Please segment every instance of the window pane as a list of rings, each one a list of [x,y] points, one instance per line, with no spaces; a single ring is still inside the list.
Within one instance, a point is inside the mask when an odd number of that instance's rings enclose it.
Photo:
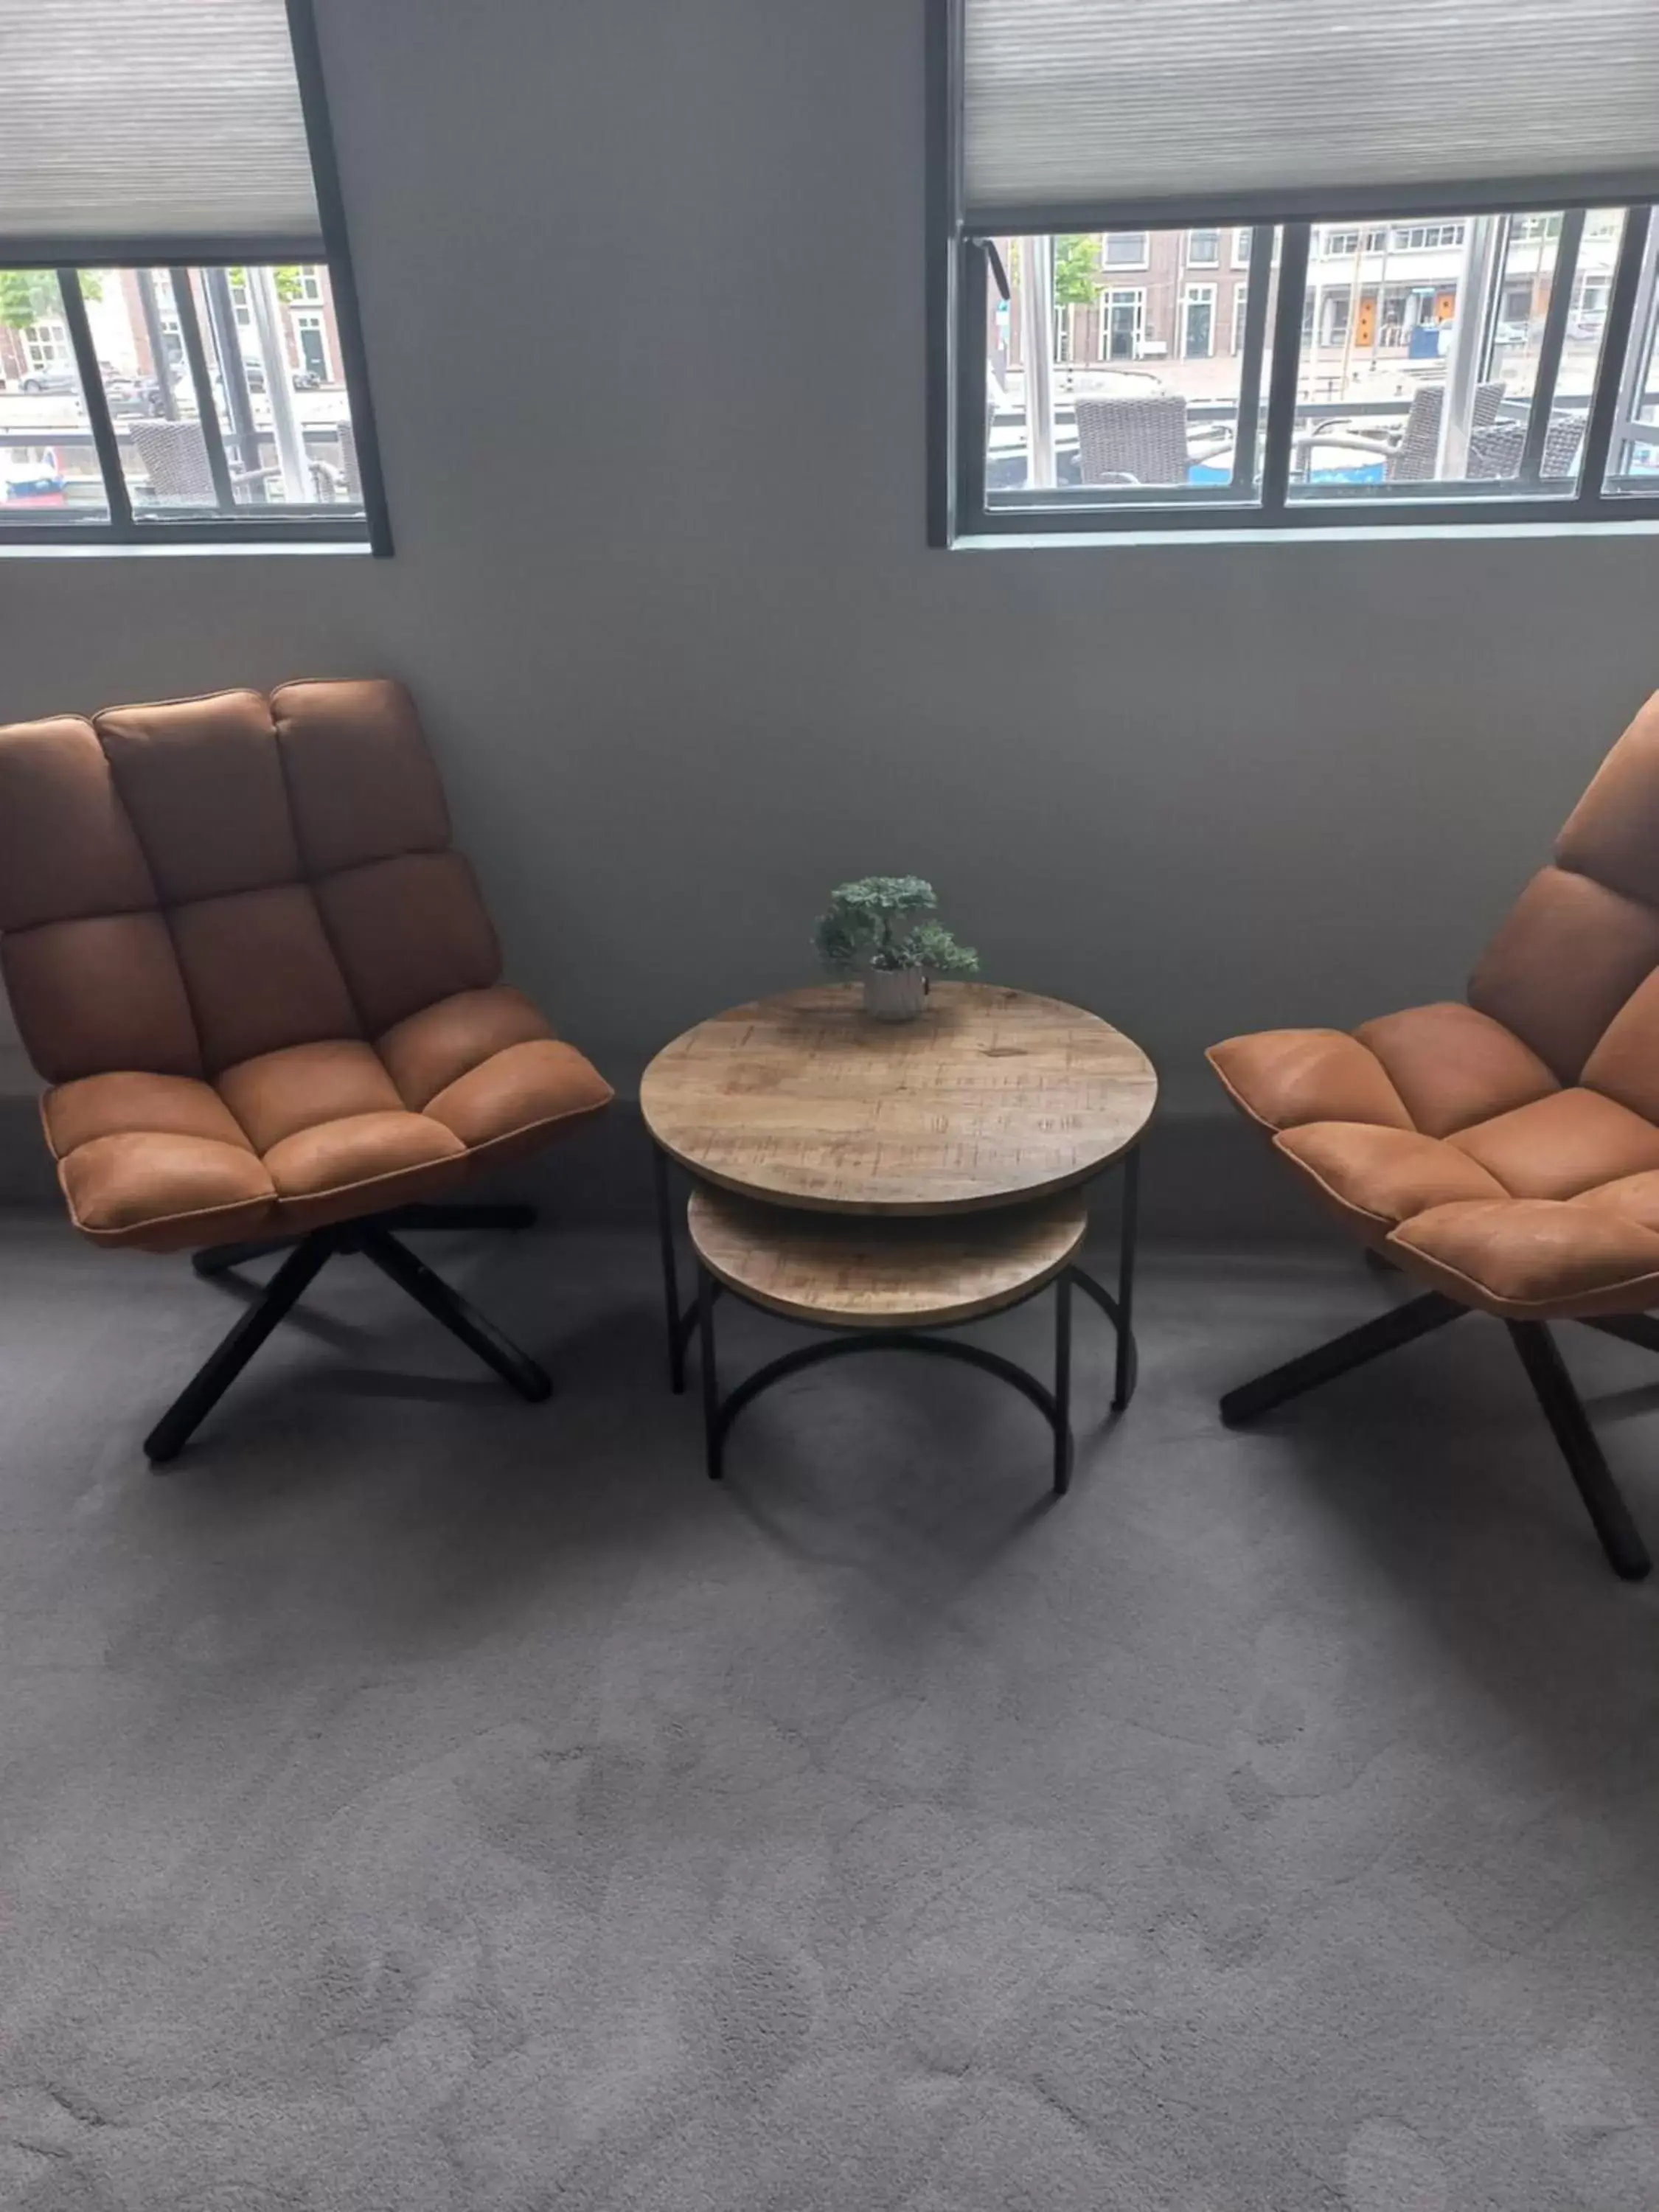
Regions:
[[[1659,494],[1659,222],[1650,221],[1625,377],[1615,416],[1605,488],[1608,493],[1652,497]],[[1604,295],[1610,288],[1597,266],[1590,276],[1590,303],[1578,302],[1581,317],[1587,319],[1604,311]]]
[[[0,271],[0,524],[106,520],[108,508],[56,276],[48,272]]]
[[[1249,266],[1221,268],[1220,233],[1168,230],[1000,240],[1013,295],[1007,304],[993,295],[988,312],[987,492],[991,498],[1098,489],[1106,499],[1143,500],[1148,489],[1213,490],[1217,496],[1232,496],[1238,410],[1244,378]],[[1044,437],[1042,378],[1027,376],[1028,351],[1039,331],[1047,358],[1051,441]],[[1191,276],[1193,240],[1200,241],[1200,275]],[[1119,242],[1133,240],[1135,266]]]
[[[1555,289],[1562,217],[1462,217],[1316,227],[1304,314],[1290,497],[1442,496],[1509,484],[1531,496],[1574,492],[1622,219],[1616,214],[1588,216],[1538,483],[1519,484],[1549,307]],[[1480,359],[1467,360],[1464,347],[1483,348]]]
[[[338,331],[326,269],[319,265],[195,271],[216,408],[239,508],[266,508],[310,505],[362,510],[361,484]],[[280,374],[268,374],[267,360],[280,361]]]
[[[187,303],[177,298],[172,271],[153,268],[86,272],[88,312],[135,520],[144,524],[221,514],[255,520],[286,507],[362,509],[356,451],[326,270],[292,268],[191,270]],[[208,392],[200,394],[190,365],[183,307],[192,306],[208,374]],[[275,394],[266,376],[263,340],[269,333],[284,368]],[[216,442],[203,419],[204,398],[219,434]],[[223,477],[216,483],[216,454],[223,456]]]

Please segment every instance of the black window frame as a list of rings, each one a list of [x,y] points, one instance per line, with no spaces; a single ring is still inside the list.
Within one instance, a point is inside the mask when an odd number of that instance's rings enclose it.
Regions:
[[[152,252],[94,240],[64,242],[48,257],[4,252],[5,267],[45,270],[55,276],[107,505],[105,515],[14,521],[0,508],[0,554],[12,548],[92,548],[356,545],[388,557],[393,546],[349,243],[312,0],[284,0],[318,208],[320,240],[252,241],[222,239],[156,241]],[[362,511],[338,512],[325,507],[236,507],[231,495],[217,413],[189,280],[191,270],[291,263],[326,268],[356,456]],[[82,294],[81,272],[92,268],[162,268],[172,276],[185,358],[219,501],[216,511],[134,514]]]
[[[1457,209],[1296,215],[1252,225],[1248,270],[1270,281],[1250,288],[1241,368],[1234,475],[1231,484],[1147,488],[1142,495],[1091,486],[987,495],[987,327],[991,284],[1008,289],[996,242],[972,234],[961,218],[962,56],[957,0],[927,0],[927,532],[930,546],[1055,537],[1107,543],[1127,535],[1275,534],[1315,540],[1329,532],[1495,529],[1516,535],[1659,523],[1659,494],[1605,489],[1629,347],[1650,341],[1633,329],[1644,247],[1659,211],[1650,201],[1626,205],[1575,491],[1535,494],[1572,300],[1586,213],[1609,206],[1607,198],[1574,201],[1550,186],[1516,187],[1505,212],[1563,216],[1552,294],[1519,477],[1484,483],[1325,486],[1316,497],[1292,496],[1290,478],[1304,309],[1314,233],[1339,220],[1357,229],[1456,222],[1468,211]],[[1199,210],[1174,210],[1149,226],[1145,209],[1123,209],[1101,222],[1103,229],[1228,228]],[[1267,297],[1277,283],[1273,330],[1267,331]],[[1266,434],[1248,434],[1243,426],[1263,419]]]

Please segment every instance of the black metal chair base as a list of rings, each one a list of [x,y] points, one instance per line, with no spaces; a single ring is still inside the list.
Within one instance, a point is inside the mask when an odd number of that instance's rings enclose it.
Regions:
[[[397,1239],[392,1230],[524,1227],[534,1222],[534,1208],[520,1206],[411,1206],[309,1232],[300,1238],[223,1246],[192,1255],[197,1274],[209,1278],[279,1249],[289,1253],[256,1303],[246,1310],[145,1439],[143,1449],[154,1466],[174,1460],[200,1424],[331,1258],[356,1252],[371,1261],[523,1397],[536,1403],[550,1397],[553,1384],[544,1370]]]
[[[536,1224],[537,1209],[530,1204],[506,1202],[477,1202],[450,1205],[420,1203],[394,1208],[374,1218],[378,1226],[392,1234],[429,1231],[525,1230]],[[191,1266],[198,1277],[208,1280],[277,1251],[293,1249],[301,1240],[295,1237],[218,1246],[191,1255]]]
[[[1634,1582],[1649,1575],[1652,1560],[1619,1490],[1550,1329],[1540,1322],[1506,1323],[1533,1389],[1565,1457],[1609,1563],[1620,1578]],[[1231,1426],[1242,1425],[1329,1381],[1465,1316],[1472,1310],[1437,1293],[1426,1293],[1227,1394],[1221,1401],[1221,1418]],[[1644,1316],[1592,1321],[1586,1325],[1649,1350],[1659,1351],[1659,1324]]]

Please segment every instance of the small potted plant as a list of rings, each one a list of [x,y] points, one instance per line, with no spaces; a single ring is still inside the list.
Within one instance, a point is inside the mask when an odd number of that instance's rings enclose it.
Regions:
[[[923,1012],[930,976],[967,976],[978,973],[978,954],[959,944],[933,916],[938,903],[932,884],[917,877],[875,877],[843,884],[832,892],[829,908],[817,926],[816,945],[823,964],[832,972],[846,975],[862,974],[864,1009],[875,1019],[896,1023],[915,1019]]]

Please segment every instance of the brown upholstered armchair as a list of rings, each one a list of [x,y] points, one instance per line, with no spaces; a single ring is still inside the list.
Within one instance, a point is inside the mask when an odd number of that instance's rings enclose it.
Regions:
[[[19,1030],[46,1090],[42,1115],[72,1220],[95,1243],[194,1253],[203,1275],[291,1246],[269,1285],[145,1440],[152,1461],[170,1460],[330,1257],[356,1250],[374,1263],[527,1398],[546,1397],[549,1378],[397,1239],[399,1226],[522,1225],[528,1208],[432,1206],[479,1164],[514,1159],[610,1102],[604,1079],[501,975],[501,952],[466,861],[453,849],[442,790],[407,693],[390,681],[291,683],[268,697],[246,690],[0,729],[0,960]]]
[[[1561,833],[1553,861],[1528,885],[1478,967],[1465,1004],[1439,1004],[1383,1017],[1354,1030],[1291,1030],[1237,1037],[1208,1054],[1231,1097],[1351,1231],[1429,1287],[1413,1301],[1227,1395],[1223,1418],[1237,1425],[1474,1310],[1504,1319],[1612,1565],[1627,1580],[1649,1572],[1650,1556],[1612,1478],[1547,1324],[1577,1319],[1649,1349],[1659,1349],[1659,695],[1617,744]]]

